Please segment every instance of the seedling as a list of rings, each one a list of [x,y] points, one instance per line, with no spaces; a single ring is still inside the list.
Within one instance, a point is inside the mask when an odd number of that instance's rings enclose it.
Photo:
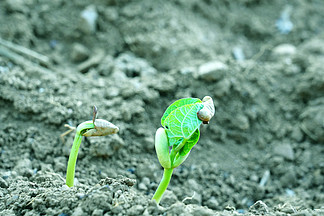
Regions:
[[[167,108],[161,119],[161,124],[164,128],[160,128],[156,131],[155,140],[155,147],[158,159],[164,170],[163,176],[159,185],[152,199],[159,203],[170,181],[172,175],[173,169],[179,166],[185,161],[194,145],[198,142],[200,134],[199,129],[201,123],[208,124],[210,119],[214,116],[215,110],[212,98],[208,96],[205,96],[202,101],[196,98],[185,98],[176,101]]]
[[[93,136],[104,136],[114,134],[118,132],[119,128],[111,123],[105,120],[101,119],[96,119],[97,114],[97,110],[96,106],[94,106],[93,111],[93,117],[92,121],[86,121],[80,124],[76,129],[76,133],[70,154],[68,164],[66,178],[66,185],[69,187],[73,187],[74,183],[75,167],[79,148],[82,140],[82,136],[90,137]]]

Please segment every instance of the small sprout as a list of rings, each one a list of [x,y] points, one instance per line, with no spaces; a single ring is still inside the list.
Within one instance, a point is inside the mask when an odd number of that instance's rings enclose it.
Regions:
[[[87,121],[80,124],[76,129],[76,133],[70,154],[68,163],[66,179],[66,185],[69,187],[73,187],[74,183],[75,167],[79,148],[82,140],[82,136],[88,136],[86,137],[95,136],[104,136],[108,135],[115,134],[119,131],[119,128],[111,123],[105,120],[101,119],[96,119],[97,114],[97,110],[96,106],[94,106],[93,111],[93,117],[92,121]]]
[[[161,119],[161,123],[163,127],[158,129],[155,136],[155,147],[158,159],[161,165],[164,169],[164,173],[161,181],[152,199],[159,203],[171,179],[173,169],[179,166],[185,161],[194,145],[198,142],[200,134],[199,128],[202,123],[208,124],[210,120],[215,114],[215,110],[212,98],[208,96],[205,96],[202,101],[196,98],[185,98],[176,101],[167,108]]]

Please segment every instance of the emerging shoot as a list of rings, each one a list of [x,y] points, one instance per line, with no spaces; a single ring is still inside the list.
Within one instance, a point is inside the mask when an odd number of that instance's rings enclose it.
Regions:
[[[93,117],[92,121],[86,121],[80,124],[76,129],[76,133],[73,144],[70,154],[68,164],[66,178],[66,185],[69,187],[73,187],[74,183],[75,167],[79,148],[82,140],[82,136],[88,136],[86,137],[95,136],[104,136],[108,135],[115,134],[119,131],[119,128],[113,124],[105,120],[101,119],[96,119],[97,114],[97,110],[96,106],[94,106],[93,111]]]
[[[163,176],[159,185],[152,199],[159,203],[171,179],[173,169],[179,166],[185,161],[194,145],[198,142],[200,134],[199,129],[201,123],[208,124],[211,118],[214,116],[215,110],[212,98],[208,96],[205,96],[202,101],[196,98],[184,98],[176,101],[167,108],[161,119],[161,123],[163,127],[158,129],[155,136],[155,147],[158,159],[164,170]]]

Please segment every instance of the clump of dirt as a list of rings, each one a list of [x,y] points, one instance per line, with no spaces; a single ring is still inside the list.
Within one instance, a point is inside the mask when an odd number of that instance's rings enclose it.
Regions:
[[[269,3],[254,0],[228,1],[175,0],[166,2],[145,0],[127,1],[37,1],[8,0],[0,2],[0,158],[0,215],[11,215],[154,215],[324,215],[324,147],[324,102],[323,98],[324,82],[322,64],[324,59],[323,2],[302,0],[293,2],[273,1]],[[187,97],[202,98],[207,95],[214,99],[217,113],[208,126],[201,126],[201,138],[184,164],[175,169],[171,182],[159,206],[151,200],[162,176],[162,170],[155,155],[154,144],[155,131],[160,125],[160,119],[167,106],[177,99]],[[95,104],[99,110],[98,117],[110,121],[120,128],[119,134],[108,137],[84,139],[81,145],[76,170],[76,185],[72,188],[65,187],[66,166],[73,138],[70,133],[61,140],[60,135],[66,131],[64,124],[73,126],[92,118],[91,108]]]

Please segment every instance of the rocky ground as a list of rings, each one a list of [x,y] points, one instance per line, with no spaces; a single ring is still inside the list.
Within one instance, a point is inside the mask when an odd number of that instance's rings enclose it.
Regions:
[[[75,215],[292,215],[296,216],[324,215],[324,71],[322,65],[324,58],[324,4],[321,0],[273,1],[244,0],[236,1],[191,0],[149,1],[80,0],[68,1],[4,0],[0,4],[0,215]],[[158,162],[154,148],[154,135],[164,111],[174,100],[186,97],[202,98],[206,95],[213,96],[217,114],[208,125],[201,126],[201,138],[184,164],[175,170],[168,189],[159,206],[150,200],[164,172]],[[64,124],[73,126],[90,119],[93,105],[98,106],[98,117],[109,121],[121,128],[118,134],[106,137],[84,139],[80,149],[76,171],[77,184],[72,189],[65,186],[66,165],[73,140],[73,132],[61,139],[60,135],[66,131]]]

